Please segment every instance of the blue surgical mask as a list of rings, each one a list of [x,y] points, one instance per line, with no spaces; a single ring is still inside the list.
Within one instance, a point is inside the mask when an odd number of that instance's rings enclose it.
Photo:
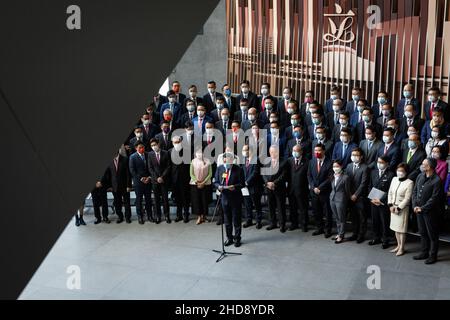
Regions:
[[[387,101],[386,98],[382,97],[384,98],[378,98],[378,102],[381,106],[382,105],[386,104]]]
[[[313,124],[315,125],[319,125],[320,124],[320,120],[318,119],[312,119]]]
[[[226,96],[231,96],[231,89],[226,89],[224,92]]]
[[[412,93],[409,91],[404,91],[403,94],[405,98],[410,99],[412,97]]]
[[[357,102],[358,101],[360,100],[360,96],[358,95],[353,95],[352,97],[353,101]]]
[[[408,141],[408,148],[411,149],[416,149],[417,147],[417,143],[414,141]]]
[[[301,133],[296,131],[296,132],[293,133],[294,138],[299,139],[301,138]]]

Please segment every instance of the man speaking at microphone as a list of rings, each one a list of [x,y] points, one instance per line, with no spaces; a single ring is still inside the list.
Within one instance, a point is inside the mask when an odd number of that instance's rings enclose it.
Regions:
[[[244,179],[242,169],[237,165],[233,164],[234,156],[232,153],[226,153],[223,160],[224,164],[217,169],[215,177],[215,186],[221,193],[221,203],[223,211],[227,239],[224,246],[229,246],[234,243],[235,247],[240,247],[241,245],[242,204],[243,200],[241,190],[244,185]],[[233,235],[233,225],[234,227],[234,238]]]

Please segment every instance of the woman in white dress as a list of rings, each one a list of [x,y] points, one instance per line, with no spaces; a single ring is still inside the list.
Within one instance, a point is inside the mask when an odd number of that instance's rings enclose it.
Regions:
[[[407,178],[408,172],[408,166],[404,163],[400,163],[397,168],[397,176],[392,180],[388,194],[388,204],[390,208],[391,216],[391,220],[390,227],[395,233],[397,241],[397,247],[390,252],[396,253],[397,257],[403,255],[405,251],[404,249],[408,224],[408,219],[410,203],[414,184],[413,181]]]

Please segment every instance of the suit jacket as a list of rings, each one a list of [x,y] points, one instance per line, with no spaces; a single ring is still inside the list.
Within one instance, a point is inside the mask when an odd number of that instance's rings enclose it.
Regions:
[[[389,169],[393,172],[395,172],[398,164],[399,164],[401,160],[401,155],[400,148],[395,142],[393,143],[392,143],[388,150],[388,151],[385,156],[387,156],[389,160]],[[379,148],[377,157],[378,156],[379,157],[384,155],[385,144],[383,142],[383,145]]]
[[[270,111],[268,116],[267,114],[267,109],[266,111],[260,112],[258,116],[258,118],[260,121],[263,127],[270,122]]]
[[[202,100],[205,105],[206,109],[206,112],[209,113],[214,109],[216,108],[216,106],[215,101],[213,101],[210,94],[209,93],[205,95],[204,95]],[[215,99],[217,99],[219,97],[223,97],[223,94],[219,93],[220,92],[215,92]]]
[[[308,182],[311,192],[315,187],[321,190],[320,195],[325,195],[331,191],[331,186],[330,182],[332,171],[332,161],[327,158],[324,159],[319,173],[317,170],[317,158],[314,157],[310,160],[308,170]]]
[[[244,132],[250,129],[253,125],[254,124],[258,125],[258,128],[262,128],[263,126],[261,122],[257,119],[258,120],[254,120],[253,124],[250,120],[246,120],[241,123],[241,127]]]
[[[400,119],[404,118],[404,109],[407,100],[404,98],[402,99],[401,99],[397,105],[396,116],[399,120]],[[419,115],[421,111],[420,108],[420,104],[418,99],[414,98],[413,97],[410,101],[410,105],[411,103],[414,107],[415,112]]]
[[[325,106],[325,113],[332,113],[333,111],[333,101],[332,99],[328,99]],[[347,102],[341,97],[342,103],[343,101],[342,107],[345,111]]]
[[[159,113],[161,108],[163,104],[168,102],[168,101],[167,97],[159,94],[156,99],[153,99],[153,103],[154,102],[156,107],[156,111]]]
[[[204,100],[200,97],[193,98],[189,97],[187,98],[186,98],[182,104],[181,114],[184,114],[188,112],[187,107],[186,109],[187,104],[189,101],[193,101],[194,102],[196,107],[199,105],[197,104],[204,104]]]
[[[284,157],[287,159],[287,158],[291,157],[294,146],[298,144],[300,145],[302,150],[303,150],[303,157],[308,160],[311,159],[311,141],[308,139],[304,138],[300,140],[299,144],[297,140],[298,139],[294,138],[288,141],[287,146],[285,149]]]
[[[334,147],[334,143],[331,140],[327,139],[326,140],[321,142],[325,147],[325,152],[326,158],[331,159],[332,159],[332,155]],[[312,141],[311,152],[312,153],[319,142],[316,138],[315,140]]]
[[[444,112],[444,117],[446,122],[449,122],[450,120],[450,111],[449,107],[447,103],[441,100],[438,100],[437,107],[440,107]],[[431,108],[432,103],[428,101],[425,105],[424,108],[425,119],[428,121],[431,120],[430,110]]]
[[[142,128],[144,139],[144,141],[149,141],[157,135],[162,130],[158,126],[152,123],[150,123],[148,133],[146,132],[145,127],[144,125],[139,126]]]
[[[242,171],[244,175],[244,183],[247,188],[248,188],[249,192],[249,193],[254,194],[262,193],[263,191],[263,181],[262,177],[260,173],[260,166],[259,162],[254,164],[250,163],[248,167],[245,164],[245,160],[243,160],[244,164],[241,165]]]
[[[383,115],[378,118],[377,118],[376,122],[383,128],[385,127],[384,122],[384,117]],[[394,118],[391,114],[391,116],[386,117],[386,125],[388,121],[394,119]]]
[[[327,113],[325,117],[327,125],[330,129],[332,131],[334,130],[335,126],[339,125],[339,116],[337,122],[335,122],[335,115],[334,111]]]
[[[286,164],[287,171],[288,193],[291,196],[307,198],[309,193],[308,182],[308,178],[307,174],[308,172],[309,160],[304,157],[301,158],[297,167],[295,164],[295,159],[291,156],[287,161],[287,166]]]
[[[144,185],[140,180],[144,177],[149,177],[150,175],[147,164],[148,162],[148,153],[144,152],[144,157],[145,161],[143,160],[137,152],[136,152],[130,156],[129,163],[130,174],[131,174],[134,185]]]
[[[279,156],[282,157],[283,157],[285,153],[286,141],[284,136],[280,133],[279,136],[278,142],[279,152]],[[267,154],[269,154],[269,150],[272,144],[272,140],[271,133],[270,130],[267,136]]]
[[[364,122],[358,122],[356,126],[355,132],[355,136],[353,140],[357,143],[358,143],[365,139],[365,135],[366,125]],[[372,120],[372,122],[371,126],[374,127],[377,139],[381,140],[382,138],[383,131],[383,127],[378,123]]]
[[[420,173],[420,167],[423,161],[427,156],[425,150],[424,152],[423,148],[419,147],[412,156],[409,162],[407,160],[408,155],[409,151],[409,147],[403,151],[402,158],[402,162],[407,163],[409,167],[409,170],[408,179],[415,181],[417,177]]]
[[[227,124],[226,122],[226,128],[224,128],[224,124],[223,121],[218,121],[215,123],[215,127],[216,129],[221,131],[223,135],[226,135],[228,129],[232,129],[231,128],[232,121],[231,120],[228,120]]]
[[[348,112],[349,112],[351,118],[355,113],[358,113],[357,106],[357,101],[355,104],[355,101],[353,99],[347,102],[345,110]]]
[[[130,149],[129,154],[136,152],[135,145],[135,144],[138,140],[136,136],[129,141],[129,145]],[[149,151],[149,147],[148,140],[144,137],[141,140],[143,144],[144,142],[145,150],[148,151]]]
[[[187,164],[183,163],[177,164],[173,162],[171,162],[170,167],[170,178],[172,186],[182,187],[180,188],[186,187],[189,185],[190,177],[190,165],[188,162]],[[177,151],[173,148],[168,151],[169,157],[171,157],[172,153],[176,153]],[[181,150],[178,154],[181,159],[183,155],[183,150]]]
[[[230,174],[228,182],[228,186],[232,185],[236,188],[232,191],[226,189],[222,191],[221,197],[222,205],[242,206],[243,198],[241,190],[244,186],[244,176],[241,168],[237,165],[233,164],[230,170]],[[226,168],[222,165],[217,168],[215,176],[215,184],[216,188],[226,185],[226,179],[223,178],[223,175],[226,174]]]
[[[257,95],[251,91],[249,91],[248,95],[247,93],[247,98],[249,102],[248,104],[249,108],[253,107],[257,108],[258,100]],[[240,104],[241,99],[243,99],[243,95],[242,93],[236,97],[236,106],[239,106]]]
[[[408,120],[407,118],[402,116],[400,119],[399,133],[400,132],[404,134],[407,134],[408,130]],[[416,115],[412,121],[412,125],[419,130],[418,131],[419,133],[422,129],[424,124],[424,120],[420,118],[420,116]]]
[[[262,175],[265,186],[268,182],[272,182],[275,184],[275,188],[274,193],[280,196],[285,196],[286,192],[286,161],[280,158],[279,161],[278,168],[277,172],[274,173],[270,175]],[[271,170],[269,169],[271,166],[271,162],[268,163],[263,166],[266,170]]]
[[[386,169],[381,177],[379,175],[379,170],[376,168],[371,170],[371,178],[369,186],[369,193],[372,188],[376,188],[386,193],[385,194],[381,199],[378,199],[385,205],[387,205],[387,199],[388,193],[390,186],[392,180],[395,175],[393,172],[388,169]]]
[[[198,115],[197,117],[193,119],[194,129],[195,134],[198,135],[203,135],[205,132],[206,123],[208,122],[212,122],[214,120],[208,116],[204,116],[203,119],[201,129],[201,133],[198,123],[199,125],[199,120]]]
[[[348,144],[344,155],[342,155],[343,147],[343,143],[340,141],[335,144],[333,151],[332,160],[341,160],[343,168],[345,168],[350,162],[351,164],[351,155],[352,151],[358,146],[355,143],[351,142]]]
[[[169,152],[164,150],[160,150],[160,159],[159,164],[156,157],[156,153],[153,151],[148,154],[148,171],[149,171],[152,184],[157,184],[157,178],[162,177],[166,185],[169,181],[169,176],[171,164],[171,160]]]
[[[182,105],[179,103],[175,103],[173,107],[173,113],[172,117],[175,122],[178,122],[181,116],[182,110]],[[163,114],[164,110],[169,109],[170,109],[170,103],[166,103],[162,105],[160,112],[160,119],[164,119]]]
[[[237,110],[239,108],[237,103],[237,99],[236,98],[232,96],[228,98],[225,95],[224,97],[225,101],[225,105],[229,108],[230,112],[230,117],[232,118],[234,114]],[[229,98],[229,102],[228,100]]]
[[[310,140],[313,140],[317,138],[315,135],[315,130],[316,126],[315,125],[312,125],[308,126],[308,136]],[[323,122],[321,126],[325,128],[326,132],[326,136],[328,140],[329,139],[331,138],[331,133],[332,133],[329,127],[326,126]]]
[[[178,121],[178,125],[182,128],[184,128],[186,123],[186,122],[190,121],[194,121],[192,120],[197,117],[195,110],[191,119],[189,112],[186,112],[181,115]]]
[[[332,132],[331,140],[335,143],[339,141],[340,141],[340,137],[341,129],[342,128],[341,124],[336,124]],[[355,128],[350,125],[347,125],[347,128],[349,128],[351,132],[352,136],[352,141],[355,141],[355,137],[357,137],[356,130]]]
[[[131,188],[132,186],[131,175],[129,171],[129,163],[128,158],[120,155],[119,154],[117,170],[113,159],[109,165],[106,172],[106,180],[108,181],[108,185],[112,188],[113,192],[123,193],[127,192],[127,188]]]
[[[416,183],[413,190],[412,201],[412,208],[419,207],[422,209],[422,213],[432,214],[438,216],[441,214],[445,204],[444,197],[443,187],[441,179],[435,174],[428,178],[427,179],[425,173],[421,173],[416,179]]]
[[[364,163],[359,164],[357,168],[354,171],[354,164],[352,163],[347,166],[345,171],[351,182],[351,195],[355,195],[358,199],[358,201],[363,200],[367,196],[368,192],[368,187],[370,180],[369,171],[369,167]]]
[[[160,147],[162,150],[166,150],[166,151],[172,148],[173,146],[172,142],[171,141],[171,136],[170,132],[167,136],[167,143],[165,142],[163,133],[162,132],[155,136],[155,140],[156,139],[159,141]]]
[[[344,174],[342,174],[339,178],[335,184],[335,181],[336,177],[334,176],[332,177],[331,184],[330,201],[337,202],[346,203],[348,202],[350,197],[351,197],[351,181],[348,175]]]
[[[371,149],[368,148],[369,144],[368,143],[369,141],[365,139],[360,142],[359,146],[362,150],[364,155],[365,163],[370,167],[368,168],[373,169],[377,166],[376,165],[378,154],[379,149],[383,146],[383,144],[380,140],[376,139],[373,143]]]

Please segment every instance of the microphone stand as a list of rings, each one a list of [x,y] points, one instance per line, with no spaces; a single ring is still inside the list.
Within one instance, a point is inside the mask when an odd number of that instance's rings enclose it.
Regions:
[[[225,222],[224,217],[224,212],[222,209],[222,215],[221,234],[222,246],[222,250],[212,250],[213,252],[218,253],[220,254],[219,258],[216,260],[216,264],[222,260],[228,255],[242,255],[242,253],[227,252],[225,249],[224,238],[224,226]],[[215,216],[221,202],[221,199],[223,190],[219,194],[213,216]],[[221,186],[223,186],[223,183],[225,178],[222,178]]]

